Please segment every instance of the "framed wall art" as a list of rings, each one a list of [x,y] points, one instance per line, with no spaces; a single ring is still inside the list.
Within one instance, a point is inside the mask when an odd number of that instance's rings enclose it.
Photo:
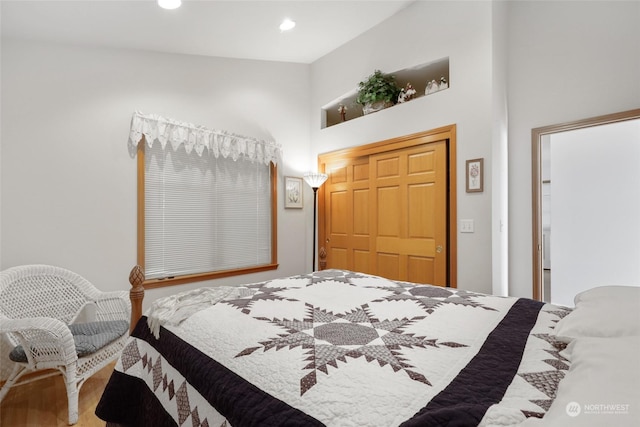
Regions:
[[[466,160],[466,193],[483,192],[483,175],[484,171],[483,162],[484,158],[478,158],[476,159]]]
[[[301,209],[303,206],[303,180],[299,177],[285,176],[284,180],[285,190],[285,208],[292,208]]]

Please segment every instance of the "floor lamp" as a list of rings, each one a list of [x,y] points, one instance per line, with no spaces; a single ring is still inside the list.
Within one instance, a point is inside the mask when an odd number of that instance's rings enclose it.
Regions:
[[[313,244],[312,267],[312,272],[316,271],[315,270],[316,246],[316,231],[317,191],[320,186],[328,179],[328,175],[321,173],[308,172],[303,175],[304,179],[307,183],[313,190],[314,205],[313,210]]]

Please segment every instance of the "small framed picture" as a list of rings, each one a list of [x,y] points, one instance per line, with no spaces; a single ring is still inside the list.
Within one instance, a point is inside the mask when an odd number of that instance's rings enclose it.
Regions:
[[[476,159],[466,160],[466,192],[470,193],[475,192],[483,192],[483,158]]]
[[[285,208],[292,208],[301,209],[303,206],[303,182],[302,178],[298,177],[285,176],[284,180],[285,188]]]

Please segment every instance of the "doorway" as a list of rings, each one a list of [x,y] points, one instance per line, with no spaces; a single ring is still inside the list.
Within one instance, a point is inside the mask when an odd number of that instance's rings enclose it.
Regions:
[[[640,266],[636,263],[640,255],[640,225],[636,224],[640,213],[640,175],[636,166],[640,161],[640,109],[535,129],[532,132],[533,234],[533,299],[564,305],[572,306],[574,294],[595,286],[613,284],[640,285]]]

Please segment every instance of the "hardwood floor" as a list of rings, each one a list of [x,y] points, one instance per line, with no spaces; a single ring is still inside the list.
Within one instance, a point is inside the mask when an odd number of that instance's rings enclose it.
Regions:
[[[0,426],[5,427],[62,427],[68,425],[67,397],[63,380],[61,374],[12,388],[2,402],[0,406]],[[86,381],[80,390],[79,401],[79,419],[76,426],[83,427],[105,426],[105,422],[99,419],[94,412],[114,367],[115,362],[101,370]]]

